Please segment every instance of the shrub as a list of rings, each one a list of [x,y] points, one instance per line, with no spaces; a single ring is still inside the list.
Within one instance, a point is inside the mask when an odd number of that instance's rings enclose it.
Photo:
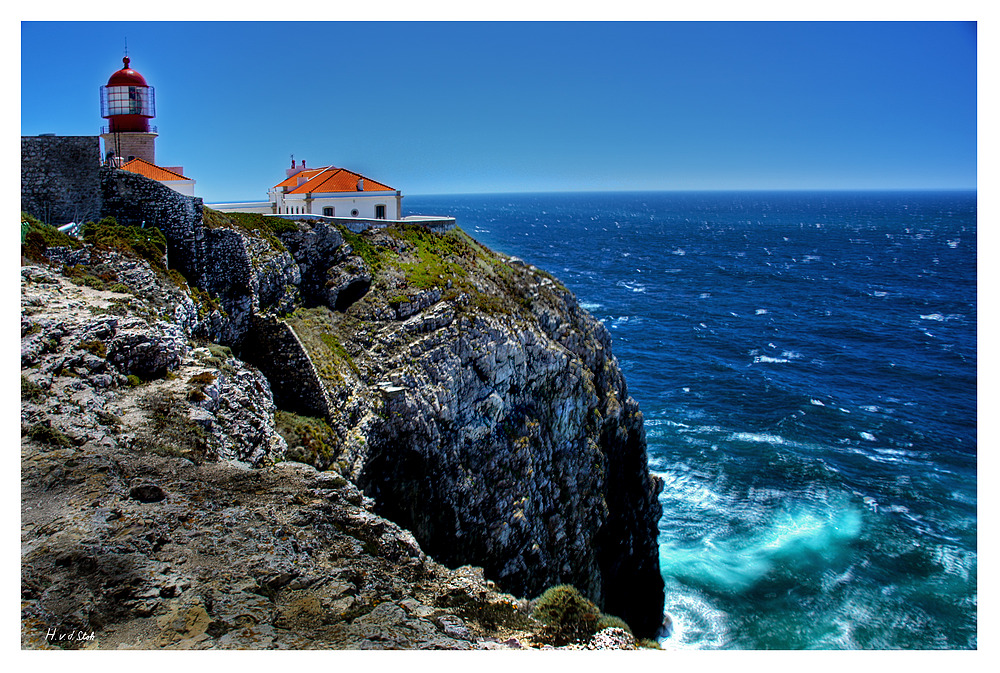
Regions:
[[[542,623],[543,627],[539,635],[542,640],[558,645],[588,640],[596,631],[600,613],[595,604],[582,596],[576,588],[570,585],[558,585],[548,589],[538,598],[532,613],[532,617]]]
[[[662,648],[657,640],[653,639],[641,639],[636,642],[637,647],[641,649],[647,649],[662,650]]]
[[[227,360],[233,357],[232,350],[226,346],[211,344],[207,348],[213,356],[222,360]]]
[[[25,434],[36,441],[55,446],[70,447],[73,443],[66,435],[59,430],[51,427],[48,423],[39,423],[30,427]]]
[[[127,385],[134,388],[140,386],[143,382],[137,375],[131,374],[127,376]]]
[[[46,390],[23,375],[21,375],[21,396],[24,401],[24,399],[36,402],[41,402],[46,398],[47,394]]]
[[[188,384],[212,384],[215,380],[215,376],[211,371],[206,371],[189,377]]]
[[[22,212],[21,217],[21,254],[34,261],[39,261],[45,259],[45,252],[49,247],[66,246],[73,248],[80,248],[80,242],[61,232],[54,227],[43,223],[29,214]]]
[[[325,470],[333,464],[338,452],[340,440],[325,419],[300,415],[286,411],[280,410],[275,413],[275,428],[285,440],[289,448],[284,457],[284,459],[309,464],[321,470]]]
[[[79,344],[79,348],[87,351],[94,355],[102,358],[106,357],[106,346],[101,340],[90,340]]]
[[[596,630],[599,631],[609,628],[620,628],[632,635],[632,631],[626,622],[620,618],[612,615],[602,614],[598,620]]]
[[[90,222],[85,223],[81,232],[84,240],[100,248],[111,249],[133,254],[146,260],[155,268],[165,270],[163,259],[167,248],[167,241],[162,232],[156,227],[148,227],[144,228],[118,224],[114,218],[106,217],[96,223]]]

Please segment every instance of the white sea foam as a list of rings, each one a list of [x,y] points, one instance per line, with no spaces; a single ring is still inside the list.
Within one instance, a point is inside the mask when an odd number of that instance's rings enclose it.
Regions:
[[[768,309],[759,308],[755,310],[755,315],[765,315],[768,313]]]
[[[625,288],[634,292],[641,293],[646,292],[646,286],[640,283],[632,281],[617,281],[616,286]]]
[[[810,399],[810,403],[813,405],[823,407],[827,406],[821,401],[816,399]]]
[[[860,432],[859,434],[861,438],[866,440],[869,441],[876,441],[876,437],[872,434],[868,432]]]
[[[602,304],[591,302],[581,302],[580,307],[588,311],[593,311],[602,308]]]
[[[752,532],[719,537],[710,532],[694,543],[664,542],[660,548],[661,567],[665,576],[686,579],[727,592],[747,590],[766,576],[779,564],[785,567],[799,563],[811,564],[816,557],[832,559],[840,555],[861,534],[863,518],[860,512],[852,507],[810,503],[789,503],[774,513],[756,512],[762,520],[754,524]],[[732,511],[722,506],[720,515],[732,516]],[[722,498],[724,504],[731,505],[728,499]]]
[[[775,445],[780,445],[785,444],[787,440],[781,436],[763,433],[741,432],[735,432],[728,437],[726,441],[738,441],[756,443],[763,443]]]
[[[730,618],[728,614],[712,605],[705,596],[682,585],[671,585],[667,588],[664,612],[671,624],[671,631],[657,640],[663,650],[683,650],[720,649],[726,646],[730,638],[728,624]]]
[[[753,363],[787,363],[791,361],[786,358],[777,358],[769,356],[763,355],[758,355],[754,357]]]

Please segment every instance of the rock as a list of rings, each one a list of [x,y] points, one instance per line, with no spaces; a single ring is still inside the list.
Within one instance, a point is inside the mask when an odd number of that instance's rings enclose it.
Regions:
[[[126,255],[85,247],[72,258],[123,282],[129,294],[76,285],[49,268],[22,269],[22,577],[23,625],[53,620],[98,632],[100,647],[240,648],[452,648],[532,645],[525,600],[553,584],[572,583],[608,613],[620,615],[642,636],[660,628],[663,598],[656,543],[659,482],[648,473],[641,414],[612,355],[610,335],[557,282],[530,266],[507,262],[453,231],[444,236],[403,229],[365,232],[356,252],[332,226],[301,224],[277,237],[233,225],[208,229],[196,218],[187,230],[170,224],[171,260],[201,287],[198,291]],[[326,472],[280,462],[288,447],[275,428],[275,393],[284,411],[321,417],[330,429],[322,444]],[[278,336],[252,349],[264,326]],[[224,341],[236,354],[217,343],[191,348],[204,338]],[[21,642],[42,646],[29,629]],[[144,381],[132,388],[126,374]]]
[[[151,332],[143,327],[120,331],[108,344],[107,361],[124,374],[132,374],[144,379],[162,378],[168,371],[178,368],[182,356],[186,354],[185,340],[182,333],[175,325],[162,324],[162,333]]]
[[[634,637],[623,629],[615,627],[602,630],[595,634],[587,644],[586,648],[589,650],[634,650],[638,649]]]
[[[354,255],[349,255],[327,271],[326,292],[326,305],[332,309],[341,312],[345,311],[368,292],[372,283],[372,277],[366,265],[361,257]]]

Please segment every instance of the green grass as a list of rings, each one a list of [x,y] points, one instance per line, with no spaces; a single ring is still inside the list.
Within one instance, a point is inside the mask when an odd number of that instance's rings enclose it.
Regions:
[[[223,213],[204,206],[203,211],[203,222],[207,228],[237,228],[268,241],[272,248],[281,251],[287,250],[275,234],[298,231],[298,225],[288,220],[278,217],[255,213],[241,213],[235,212]]]
[[[397,266],[404,274],[407,287],[419,290],[435,288],[447,288],[450,284],[452,288],[464,288],[469,274],[464,265],[474,259],[474,251],[457,236],[432,232],[421,226],[403,224],[387,228],[386,233],[409,244],[418,261],[411,263],[401,263]]]
[[[275,426],[280,435],[284,438],[289,447],[285,459],[309,464],[321,470],[328,468],[336,459],[340,444],[339,439],[327,422],[320,418],[302,415],[278,409],[275,413]]]
[[[360,376],[360,372],[352,357],[348,352],[340,341],[333,335],[326,332],[320,333],[320,338],[333,355],[347,364],[355,374]]]
[[[352,249],[354,254],[362,258],[373,275],[384,269],[387,264],[396,256],[392,251],[372,245],[364,236],[353,232],[338,223],[337,227],[346,242]]]

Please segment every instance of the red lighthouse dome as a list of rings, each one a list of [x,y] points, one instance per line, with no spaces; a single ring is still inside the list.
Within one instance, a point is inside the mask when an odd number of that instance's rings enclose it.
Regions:
[[[149,120],[155,116],[154,88],[149,86],[141,74],[129,67],[130,60],[126,55],[123,59],[124,67],[112,74],[105,86],[101,87],[101,116],[109,120],[108,133],[133,132],[150,133]]]
[[[124,67],[112,74],[108,81],[107,86],[148,86],[146,81],[141,74],[129,67],[130,60],[127,56],[123,58]]]

